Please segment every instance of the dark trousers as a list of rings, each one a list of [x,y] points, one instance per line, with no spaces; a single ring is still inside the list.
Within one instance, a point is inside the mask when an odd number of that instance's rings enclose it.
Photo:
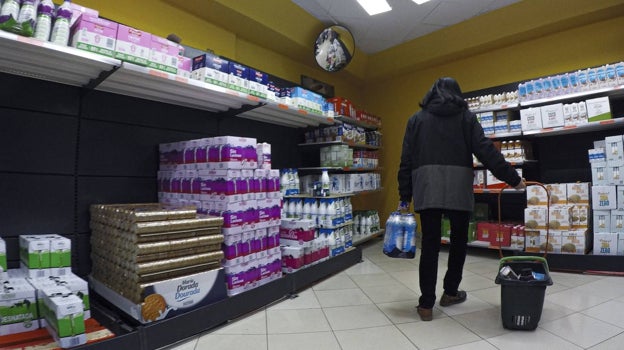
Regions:
[[[467,211],[432,209],[419,211],[421,224],[422,238],[422,246],[419,269],[419,282],[421,293],[418,305],[424,308],[432,308],[436,300],[436,287],[438,267],[438,262],[441,240],[441,220],[443,214],[449,218],[451,230],[451,239],[447,270],[444,279],[444,292],[449,295],[456,295],[462,276],[463,268],[466,256],[469,224],[471,213]]]

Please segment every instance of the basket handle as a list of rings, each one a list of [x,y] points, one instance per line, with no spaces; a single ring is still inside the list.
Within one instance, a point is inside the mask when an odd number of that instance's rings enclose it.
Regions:
[[[533,261],[540,262],[545,265],[546,269],[548,269],[548,265],[547,261],[544,257],[534,256],[508,256],[510,257],[505,257],[500,259],[500,264],[502,265],[503,263],[517,261]]]
[[[546,245],[544,253],[544,257],[546,257],[548,252],[549,228],[549,219],[550,197],[550,192],[548,188],[543,184],[539,182],[535,181],[524,181],[528,188],[529,185],[537,185],[542,187],[546,191],[547,197],[546,227]],[[512,187],[506,184],[505,185],[498,194],[498,214],[499,228],[502,223],[501,215],[502,211],[501,206],[501,200],[502,194],[504,189]],[[499,254],[500,258],[503,258],[502,243],[499,239]]]

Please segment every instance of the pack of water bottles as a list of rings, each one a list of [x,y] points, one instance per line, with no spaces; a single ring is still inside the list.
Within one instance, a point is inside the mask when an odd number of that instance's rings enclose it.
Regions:
[[[414,215],[411,213],[403,213],[396,211],[391,213],[386,223],[383,249],[383,253],[389,257],[398,258],[406,258],[410,259],[415,257],[416,246],[415,242],[416,234],[416,221]]]

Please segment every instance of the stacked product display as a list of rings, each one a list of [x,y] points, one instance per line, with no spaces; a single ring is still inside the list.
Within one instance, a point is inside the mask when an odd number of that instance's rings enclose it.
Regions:
[[[353,212],[353,240],[354,244],[363,241],[380,233],[381,229],[379,214],[376,210],[357,210]]]
[[[224,238],[223,251],[224,256],[221,262],[225,269],[228,294],[234,295],[267,283],[281,276],[281,262],[279,232],[281,213],[281,200],[279,170],[271,169],[270,144],[258,143],[256,139],[232,136],[221,136],[160,145],[160,169],[158,173],[159,191],[159,200],[170,205],[191,205],[200,212],[223,219],[222,233]]]
[[[536,185],[527,186],[526,197],[527,206],[524,212],[524,223],[478,221],[471,223],[469,241],[474,245],[523,251],[534,253],[544,253],[548,249],[547,253],[564,254],[587,254],[591,246],[590,229],[590,183],[567,183],[545,184],[550,194],[550,205],[546,191],[542,186]],[[443,241],[448,241],[450,234],[450,226],[447,221],[443,226]]]
[[[20,235],[19,240],[20,269],[6,270],[6,258],[4,260],[2,276],[3,290],[0,297],[0,336],[31,331],[45,327],[58,346],[65,348],[85,344],[87,340],[85,329],[85,320],[91,318],[88,283],[71,272],[71,241],[63,236],[54,234]],[[6,246],[3,240],[0,245],[4,250],[3,255],[6,257]]]
[[[220,262],[223,257],[221,246],[223,239],[221,229],[224,220],[220,217],[199,215],[194,207],[180,207],[174,208],[156,203],[132,204],[91,205],[91,210],[92,286],[98,293],[139,321],[146,323],[170,317],[225,298],[224,277]]]
[[[596,255],[624,255],[624,158],[623,135],[608,136],[603,140],[594,142],[594,148],[589,150],[593,186],[592,187],[593,223],[594,247],[592,252]]]
[[[518,94],[520,102],[523,102],[580,92],[596,91],[596,90],[615,87],[624,84],[624,62],[620,62],[613,64],[608,64],[597,67],[583,69],[573,72],[568,72],[549,77],[541,78],[523,82],[518,85]]]

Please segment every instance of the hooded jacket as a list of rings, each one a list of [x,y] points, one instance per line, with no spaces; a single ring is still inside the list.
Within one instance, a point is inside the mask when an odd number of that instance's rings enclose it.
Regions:
[[[445,209],[470,211],[474,209],[473,179],[474,175],[472,154],[499,179],[514,187],[520,183],[521,179],[517,173],[496,148],[491,140],[485,136],[483,130],[474,113],[470,112],[466,107],[444,102],[442,98],[434,96],[423,108],[408,120],[403,142],[400,166],[398,176],[400,201],[410,202],[413,196],[415,211],[426,209]]]

